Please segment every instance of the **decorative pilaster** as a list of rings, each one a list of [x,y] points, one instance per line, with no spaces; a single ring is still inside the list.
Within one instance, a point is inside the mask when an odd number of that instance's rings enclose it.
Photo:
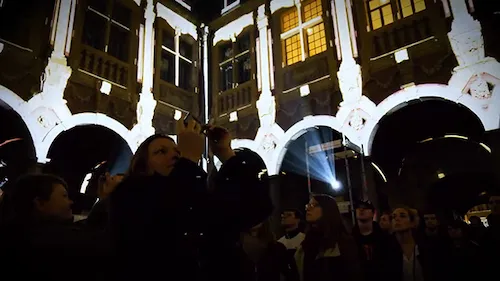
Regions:
[[[265,5],[258,7],[257,25],[259,33],[259,45],[255,48],[259,48],[260,54],[261,77],[260,78],[262,89],[257,105],[261,127],[270,127],[275,123],[276,115],[276,104],[275,99],[271,92],[271,70],[272,72],[270,61],[270,52],[272,52],[272,46],[268,39],[268,25],[269,25],[267,16],[265,12]]]
[[[348,12],[347,14],[347,9],[351,9],[351,7],[347,7],[345,0],[332,0],[332,11],[336,16],[331,18],[338,21],[333,23],[338,27],[339,44],[342,60],[338,74],[340,88],[342,93],[343,101],[341,106],[353,104],[359,101],[362,95],[362,82],[361,69],[354,59],[352,42],[350,34]]]
[[[485,57],[484,41],[480,22],[476,20],[470,15],[465,1],[461,0],[450,0],[450,6],[453,16],[452,28],[448,35],[452,49],[457,59],[459,65],[454,70],[453,75],[449,82],[449,85],[461,91],[463,95],[462,99],[473,99],[477,105],[477,109],[489,114],[496,116],[492,122],[492,126],[498,126],[498,115],[500,112],[500,106],[497,99],[492,98],[492,92],[490,88],[497,87],[500,76],[500,64],[493,58]]]
[[[153,84],[154,50],[154,27],[153,25],[156,17],[153,0],[148,0],[145,11],[144,42],[143,67],[142,88],[139,101],[137,105],[137,123],[133,130],[135,133],[138,144],[144,140],[147,137],[154,134],[155,130],[152,123],[155,109],[157,103],[152,92]]]

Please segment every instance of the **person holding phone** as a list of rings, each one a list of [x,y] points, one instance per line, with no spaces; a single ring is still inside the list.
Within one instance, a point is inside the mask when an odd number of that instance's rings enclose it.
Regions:
[[[200,261],[200,249],[203,242],[205,225],[204,206],[207,197],[206,180],[206,173],[197,165],[204,149],[204,136],[201,132],[201,125],[194,120],[189,120],[185,123],[181,118],[177,124],[177,143],[170,137],[158,134],[149,137],[140,145],[132,159],[129,169],[124,178],[110,197],[110,230],[112,234],[116,256],[116,268],[117,278],[121,280],[150,280],[176,278],[181,275],[183,280],[201,280]]]

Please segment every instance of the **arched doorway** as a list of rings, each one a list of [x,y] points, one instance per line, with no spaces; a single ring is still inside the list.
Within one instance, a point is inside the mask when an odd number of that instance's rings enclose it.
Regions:
[[[0,144],[2,144],[0,147],[0,188],[8,182],[11,182],[24,173],[32,171],[36,165],[36,155],[35,148],[31,134],[27,126],[21,116],[7,104],[0,100]]]
[[[484,170],[491,166],[486,150],[480,144],[485,129],[477,116],[464,106],[441,99],[434,98],[425,100],[416,100],[384,117],[379,123],[373,141],[371,154],[373,161],[379,165],[386,175],[388,184],[383,186],[378,185],[379,190],[389,198],[386,207],[401,203],[410,205],[421,210],[429,209],[436,210],[459,210],[469,203],[463,201],[468,197],[462,194],[476,193],[475,190],[450,189],[438,186],[445,185],[457,174],[473,179],[479,165],[474,161],[480,161],[483,166]],[[447,192],[447,204],[439,204],[440,200],[444,200],[443,189]]]
[[[350,221],[348,205],[351,197],[348,186],[351,186],[352,196],[355,200],[361,196],[362,190],[361,157],[358,157],[358,147],[344,148],[342,133],[325,126],[316,126],[308,129],[299,136],[287,143],[285,147],[286,151],[279,171],[280,179],[280,201],[283,208],[292,208],[302,210],[309,199],[309,193],[324,193],[336,197],[341,211],[345,214],[346,220]]]
[[[97,180],[95,174],[91,173],[97,169],[101,172],[106,170],[113,174],[124,173],[128,167],[130,161],[133,154],[128,144],[120,135],[108,128],[98,125],[80,125],[72,128],[59,134],[51,145],[48,154],[50,161],[44,168],[44,172],[52,173],[60,176],[66,180],[69,186],[69,194],[74,202],[73,210],[76,214],[87,211],[91,208],[96,199],[96,184]],[[104,167],[100,164],[106,161]],[[87,186],[81,186],[87,182]]]

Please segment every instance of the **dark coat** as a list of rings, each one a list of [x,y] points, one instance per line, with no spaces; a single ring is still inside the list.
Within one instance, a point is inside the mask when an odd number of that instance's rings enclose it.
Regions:
[[[87,280],[109,280],[112,273],[110,263],[113,259],[109,246],[109,239],[105,232],[89,230],[80,228],[71,223],[38,221],[36,222],[13,222],[2,226],[0,244],[0,250],[2,274],[7,280],[13,276],[18,280],[27,280],[35,276],[41,280]]]
[[[119,260],[119,266],[116,270],[121,280],[153,280],[158,278],[172,276],[183,276],[182,280],[196,280],[200,273],[198,253],[200,246],[203,242],[203,234],[205,223],[203,202],[207,197],[205,172],[194,163],[186,159],[180,159],[171,173],[167,178],[159,175],[147,176],[131,176],[124,179],[111,196],[110,207],[110,226]]]
[[[373,222],[373,232],[369,235],[364,236],[360,232],[358,224],[353,229],[352,234],[357,244],[358,248],[360,261],[364,276],[364,281],[375,281],[379,280],[396,281],[402,280],[402,267],[398,267],[401,263],[401,252],[400,247],[395,237],[386,233],[379,227],[378,223]]]
[[[299,281],[299,278],[295,261],[289,254],[285,246],[278,242],[271,242],[268,246],[265,252],[261,257],[258,262],[254,262],[249,259],[247,261],[245,271],[245,279],[241,280],[242,281]]]
[[[206,264],[208,280],[243,280],[241,266],[245,254],[238,244],[241,233],[262,222],[271,215],[273,208],[269,192],[269,186],[265,173],[265,165],[257,155],[247,150],[240,150],[236,155],[225,162],[219,171],[211,180],[213,189],[210,195],[209,206],[206,211],[210,214],[209,237],[209,242],[204,252],[206,256]]]

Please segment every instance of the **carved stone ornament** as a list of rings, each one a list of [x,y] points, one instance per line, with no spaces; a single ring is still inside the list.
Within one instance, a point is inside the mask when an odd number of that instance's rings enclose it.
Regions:
[[[338,73],[339,85],[342,93],[343,101],[349,104],[357,102],[361,98],[362,94],[362,81],[361,70],[360,66],[353,61],[349,63],[346,61],[341,63],[340,69]]]
[[[137,105],[137,119],[138,123],[142,126],[148,127],[152,127],[152,125],[156,103],[157,103],[152,96],[152,94],[148,93],[146,94],[141,94],[139,103]]]
[[[33,111],[31,115],[36,116],[37,123],[44,129],[48,129],[52,128],[57,125],[59,119],[53,110],[50,109],[46,107],[39,107]]]
[[[266,153],[272,151],[276,148],[277,144],[277,139],[274,135],[270,134],[266,134],[262,142],[262,147],[263,149]]]
[[[365,125],[366,121],[366,119],[362,117],[361,113],[359,109],[357,109],[353,111],[348,120],[350,128],[351,126],[355,131],[359,131],[363,129]]]
[[[261,96],[261,98],[257,101],[256,105],[258,110],[261,127],[268,127],[272,126],[275,122],[276,118],[276,104],[275,99],[273,96],[269,96],[265,95],[266,96]]]
[[[481,99],[487,99],[491,97],[491,93],[489,89],[488,84],[484,79],[480,78],[477,79],[471,83],[470,88],[470,93],[474,98]]]

